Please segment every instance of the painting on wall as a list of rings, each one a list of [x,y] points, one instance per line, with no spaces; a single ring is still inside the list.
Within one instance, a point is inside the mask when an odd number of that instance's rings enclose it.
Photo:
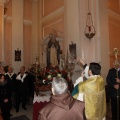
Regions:
[[[21,50],[17,49],[16,51],[15,49],[15,61],[21,61]]]
[[[76,59],[77,58],[76,53],[76,44],[72,42],[71,43],[70,45],[69,43],[69,49],[70,55],[74,58],[72,59]]]

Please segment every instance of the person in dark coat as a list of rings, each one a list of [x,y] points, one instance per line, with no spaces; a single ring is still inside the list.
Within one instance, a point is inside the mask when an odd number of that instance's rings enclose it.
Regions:
[[[16,75],[13,71],[13,68],[10,66],[8,66],[8,71],[5,76],[6,76],[6,78],[11,86],[12,95],[11,97],[12,103],[11,101],[11,106],[12,108],[12,104],[15,108],[16,104],[15,100],[16,102],[15,97],[15,91],[16,93],[15,87]]]
[[[25,68],[23,65],[20,69],[20,73],[17,75],[16,80],[16,86],[15,84],[16,88],[15,87],[16,91],[16,112],[19,112],[20,103],[22,100],[22,107],[25,111],[27,109],[26,106],[26,105],[28,98],[29,89],[30,87],[29,82],[29,78],[27,74],[25,72]]]
[[[0,66],[0,74],[5,74],[5,71],[3,66]]]
[[[5,80],[5,75],[1,74],[0,74],[0,106],[2,114],[3,120],[10,120],[10,108],[11,94],[11,90],[9,85],[10,85],[6,79]]]
[[[84,107],[84,103],[80,101],[76,100],[73,98],[68,90],[68,86],[67,81],[63,78],[54,78],[54,80],[52,82],[52,90],[53,96],[51,98],[50,102],[43,108],[39,111],[39,116],[38,120],[85,120]]]
[[[118,69],[114,68],[112,68],[109,70],[106,80],[107,78],[107,83],[110,95],[111,103],[112,116],[112,120],[117,120],[118,113],[117,115],[118,112],[116,111],[118,110],[117,107],[119,108],[119,115],[120,113],[120,63],[117,65],[119,65]],[[119,101],[119,106],[117,103],[117,96],[119,96],[118,103]],[[119,116],[120,118],[120,115]]]

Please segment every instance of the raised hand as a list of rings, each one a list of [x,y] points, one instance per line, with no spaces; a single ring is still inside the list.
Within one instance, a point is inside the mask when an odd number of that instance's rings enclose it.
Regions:
[[[84,60],[82,58],[78,58],[78,60],[84,67],[85,63]]]

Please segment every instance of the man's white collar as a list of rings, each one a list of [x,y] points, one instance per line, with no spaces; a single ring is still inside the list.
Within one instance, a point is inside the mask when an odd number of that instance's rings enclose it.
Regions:
[[[21,80],[23,82],[25,77],[26,77],[27,74],[24,73],[23,77],[21,79],[21,74],[19,74],[16,78],[17,80]]]

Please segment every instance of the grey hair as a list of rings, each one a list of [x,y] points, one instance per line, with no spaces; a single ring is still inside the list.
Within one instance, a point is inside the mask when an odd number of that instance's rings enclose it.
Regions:
[[[53,78],[52,85],[53,90],[54,88],[54,94],[56,95],[60,94],[64,94],[64,93],[68,92],[68,85],[67,81],[63,78],[62,77],[58,78],[54,77],[56,78]]]

